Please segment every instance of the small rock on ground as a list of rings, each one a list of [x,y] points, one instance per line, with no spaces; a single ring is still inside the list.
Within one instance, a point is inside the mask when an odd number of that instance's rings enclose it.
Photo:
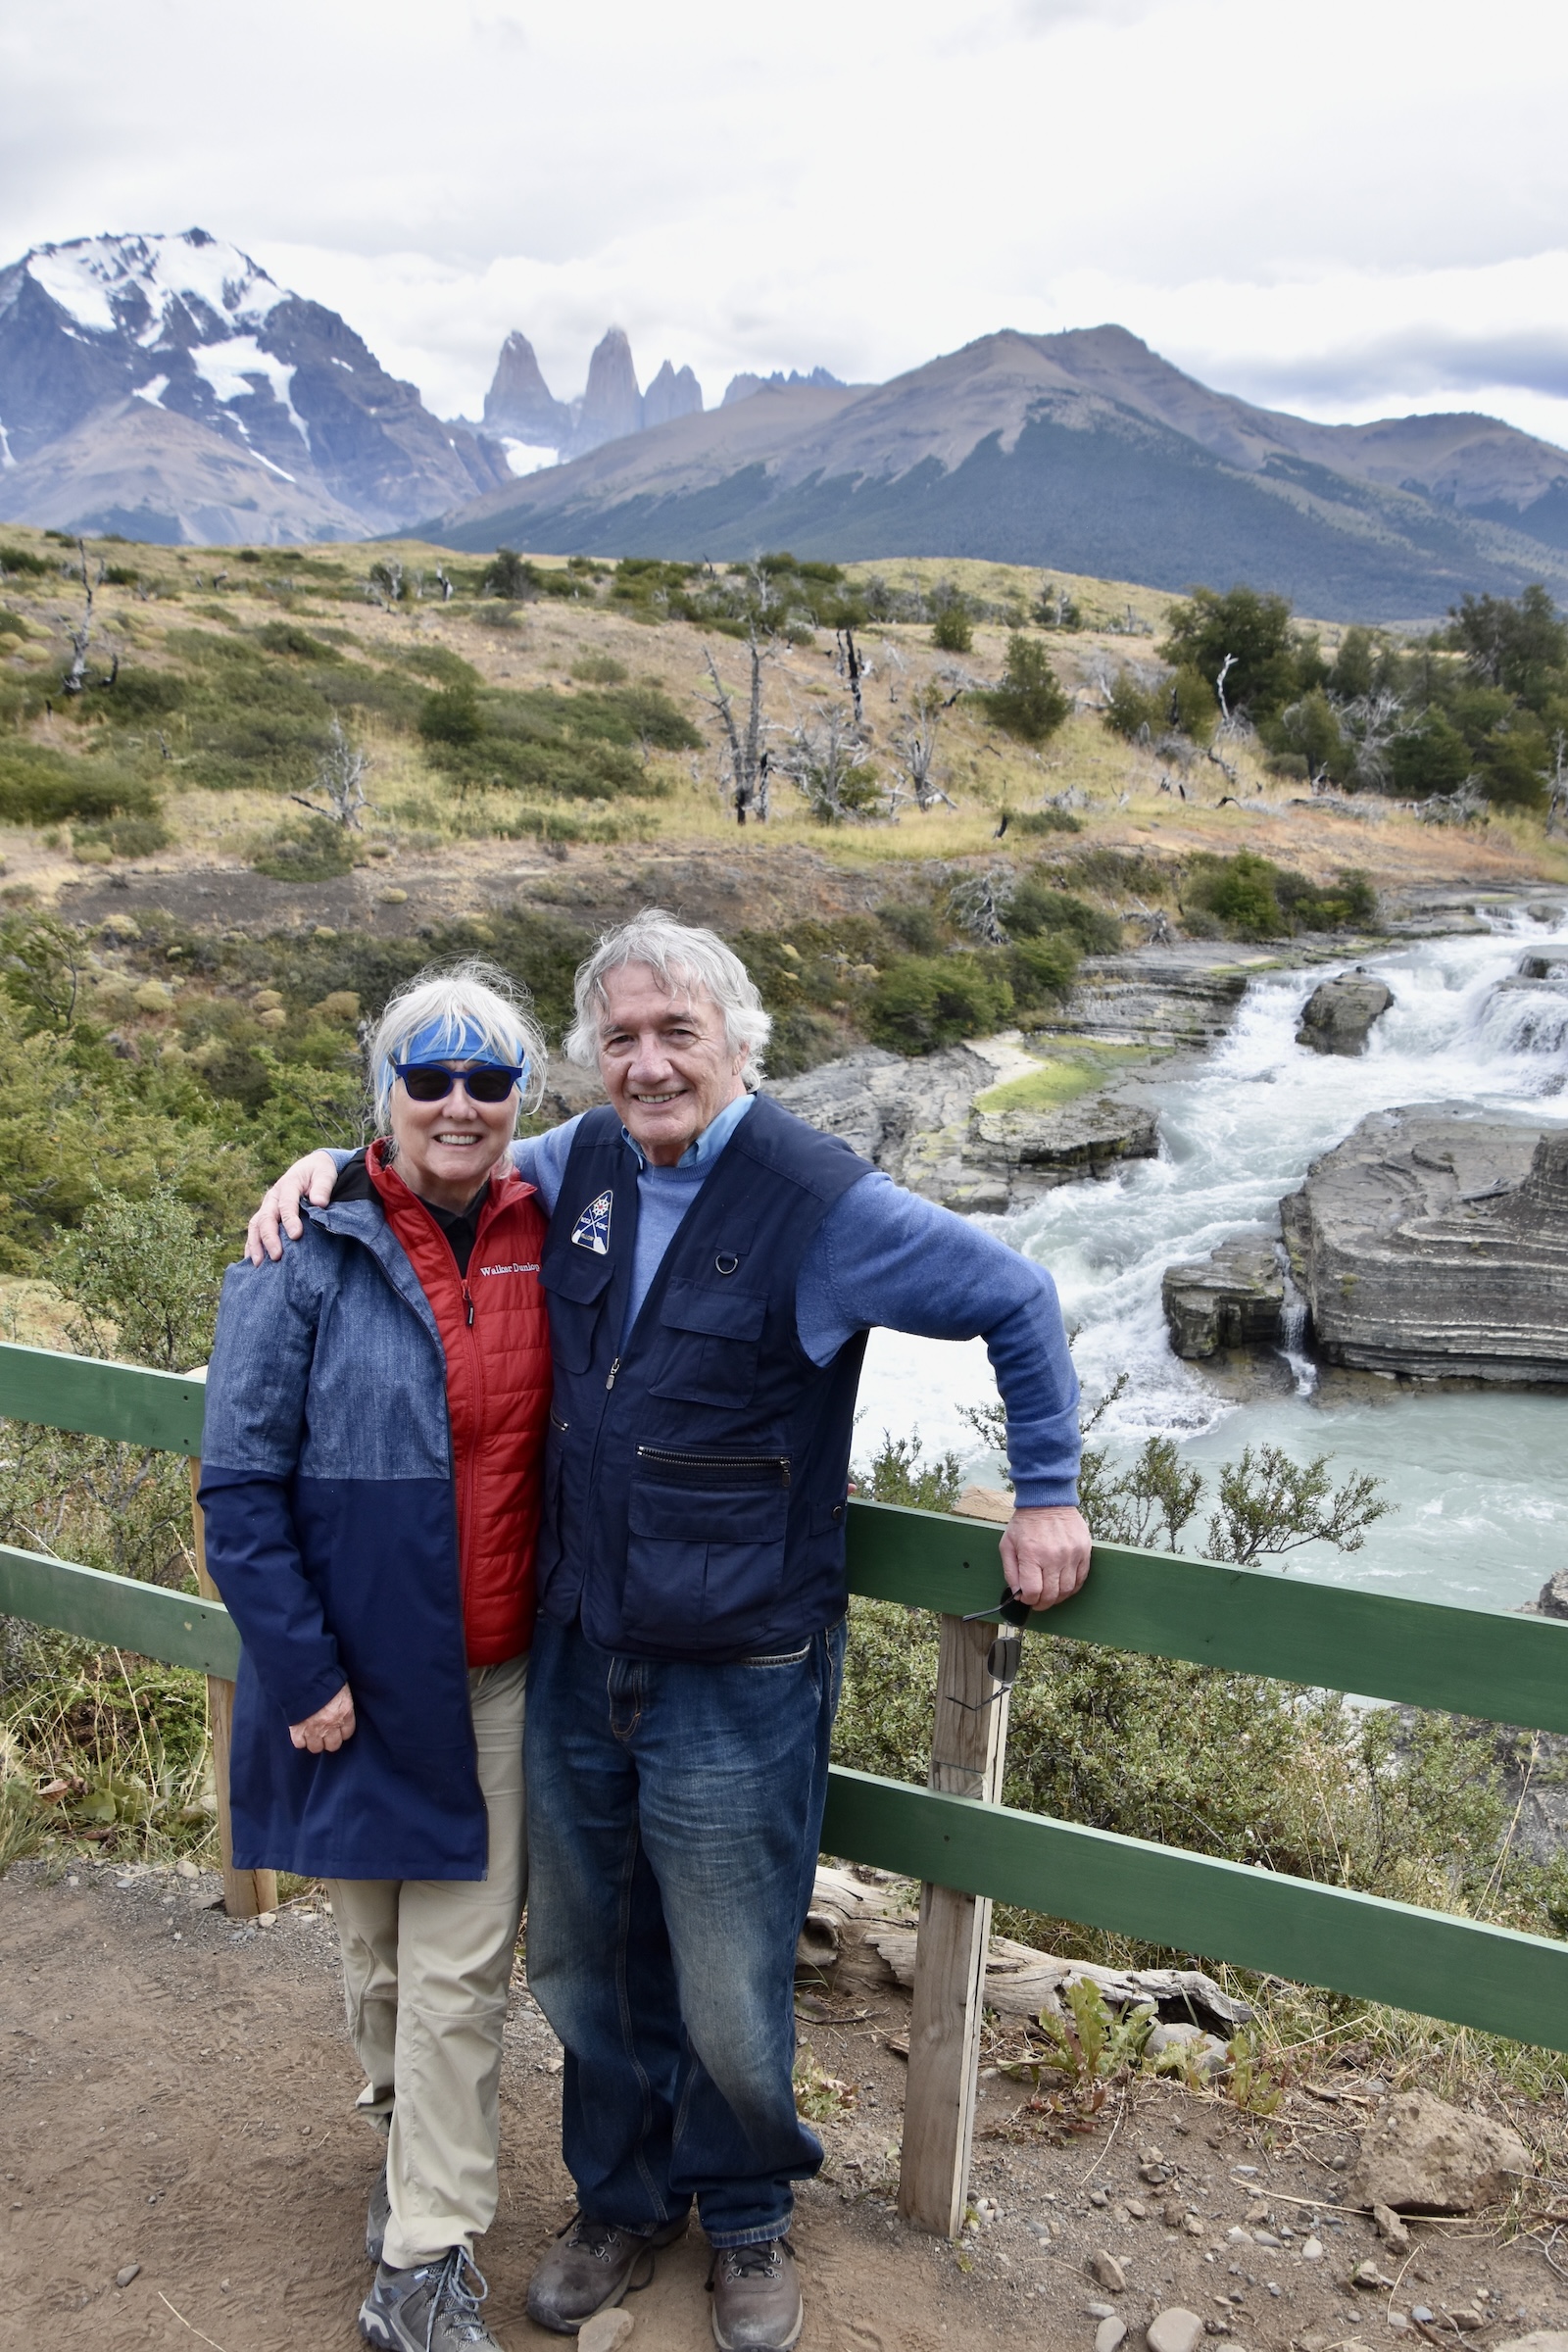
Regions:
[[[1173,2306],[1161,2311],[1150,2325],[1147,2333],[1148,2352],[1196,2352],[1204,2335],[1204,2324],[1200,2317],[1185,2307]]]
[[[116,2273],[114,2284],[122,2289],[127,2286],[140,2275],[141,2267],[139,2263],[132,2263],[123,2267]]]
[[[1514,2132],[1485,2116],[1464,2112],[1423,2090],[1414,2090],[1391,2098],[1380,2126],[1363,2142],[1357,2202],[1397,2210],[1462,2213],[1510,2195],[1521,2177],[1529,2177],[1535,2170],[1528,2150]]]
[[[632,2313],[618,2309],[600,2311],[588,2320],[577,2333],[578,2352],[615,2352],[632,2334],[635,2324]]]
[[[1373,2207],[1373,2218],[1378,2234],[1396,2251],[1406,2251],[1410,2243],[1410,2234],[1401,2219],[1386,2205],[1376,2202]]]
[[[1090,2258],[1089,2267],[1091,2274],[1099,2284],[1113,2292],[1125,2292],[1126,2278],[1122,2263],[1103,2249],[1097,2249]]]
[[[1127,2326],[1119,2317],[1111,2316],[1102,2321],[1098,2327],[1095,2338],[1095,2352],[1117,2352],[1128,2334]]]

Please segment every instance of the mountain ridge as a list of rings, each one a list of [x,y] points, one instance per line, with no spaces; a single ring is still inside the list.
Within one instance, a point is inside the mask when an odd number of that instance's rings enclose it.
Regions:
[[[786,544],[801,556],[865,560],[902,554],[985,556],[1181,589],[1197,578],[1250,579],[1329,617],[1411,618],[1433,614],[1469,589],[1511,593],[1535,576],[1568,596],[1568,454],[1491,417],[1445,414],[1326,426],[1211,391],[1122,327],[1110,325],[1042,336],[1004,328],[878,386],[762,388],[744,402],[621,441],[426,521],[424,534],[461,549],[510,540],[541,553],[742,557]]]
[[[160,541],[263,536],[348,538],[402,527],[434,503],[464,502],[508,478],[503,453],[472,430],[443,424],[425,409],[415,386],[390,375],[340,315],[282,288],[243,251],[197,228],[175,235],[104,236],[34,248],[0,272],[0,518],[100,529],[104,498],[127,534]],[[118,434],[140,453],[117,488],[103,453]],[[138,402],[172,419],[167,431],[127,417],[126,401]],[[88,480],[102,493],[98,506],[72,506]]]

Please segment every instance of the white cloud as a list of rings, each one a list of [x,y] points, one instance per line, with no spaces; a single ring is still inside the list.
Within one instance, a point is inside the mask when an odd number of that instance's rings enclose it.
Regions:
[[[1210,381],[1321,416],[1484,401],[1530,428],[1568,438],[1568,381],[1550,357],[1568,284],[1568,144],[1560,138],[1568,52],[1546,0],[1494,0],[1482,25],[1462,0],[1321,0],[1309,17],[1242,0],[992,0],[960,17],[935,0],[801,0],[769,17],[715,0],[564,13],[534,0],[339,0],[335,8],[275,0],[265,24],[188,0],[141,0],[111,49],[85,0],[60,0],[0,29],[0,183],[11,248],[96,230],[203,225],[247,247],[282,281],[334,306],[442,412],[476,414],[503,334],[522,326],[558,394],[579,390],[592,345],[612,318],[627,326],[645,381],[664,356],[694,365],[711,402],[735,368],[826,365],[845,377],[877,378],[1004,323],[1039,329],[1116,318]]]

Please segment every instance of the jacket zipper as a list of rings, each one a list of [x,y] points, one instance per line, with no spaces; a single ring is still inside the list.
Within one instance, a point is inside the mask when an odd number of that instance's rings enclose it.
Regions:
[[[718,1470],[749,1471],[765,1470],[777,1472],[780,1485],[789,1486],[791,1479],[791,1457],[763,1454],[712,1453],[664,1448],[640,1445],[636,1448],[638,1460]]]
[[[613,1389],[620,1366],[621,1358],[617,1355],[612,1362],[608,1375],[606,1383],[607,1392]]]

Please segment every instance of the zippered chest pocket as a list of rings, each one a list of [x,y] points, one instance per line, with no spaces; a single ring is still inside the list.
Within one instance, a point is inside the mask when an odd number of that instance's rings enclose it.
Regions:
[[[757,1383],[760,1348],[766,1317],[766,1295],[674,1278],[667,1285],[660,1315],[660,1346],[665,1360],[650,1387],[653,1396],[696,1403],[735,1405],[749,1403]]]

